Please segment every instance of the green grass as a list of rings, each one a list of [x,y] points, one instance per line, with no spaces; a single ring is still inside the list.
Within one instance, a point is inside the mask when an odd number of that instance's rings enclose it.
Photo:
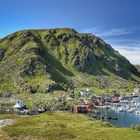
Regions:
[[[45,113],[47,114],[43,114],[35,116],[20,117],[12,116],[13,117],[7,116],[0,116],[0,118],[6,118],[10,117],[11,118],[15,118],[16,122],[13,124],[2,128],[3,131],[6,132],[7,136],[16,140],[22,139],[22,140],[26,139],[35,140],[39,139],[42,140],[94,140],[139,140],[140,136],[140,134],[138,131],[128,128],[117,128],[102,122],[90,118],[84,115],[68,113]]]

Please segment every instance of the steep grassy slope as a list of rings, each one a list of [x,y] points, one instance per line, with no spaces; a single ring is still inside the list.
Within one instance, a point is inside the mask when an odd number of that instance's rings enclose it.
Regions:
[[[9,94],[14,93],[27,92],[32,93],[41,92],[45,93],[49,84],[52,83],[59,83],[59,88],[70,87],[74,86],[78,87],[83,86],[92,86],[97,88],[113,87],[117,85],[120,86],[120,84],[124,85],[124,83],[135,83],[139,81],[140,75],[137,70],[126,58],[122,56],[109,45],[99,38],[91,34],[81,34],[77,33],[74,29],[65,28],[63,29],[33,30],[20,31],[12,34],[0,40],[0,92]],[[126,82],[128,81],[134,81],[132,82]]]

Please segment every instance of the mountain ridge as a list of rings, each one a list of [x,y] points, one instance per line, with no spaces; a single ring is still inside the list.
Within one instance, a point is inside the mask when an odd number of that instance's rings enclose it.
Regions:
[[[86,84],[92,86],[92,82],[98,81],[97,88],[100,87],[101,82],[107,83],[112,75],[117,79],[122,79],[119,81],[132,81],[138,83],[140,75],[136,68],[124,57],[121,55],[108,44],[101,39],[91,34],[83,34],[78,32],[71,28],[56,28],[52,29],[42,29],[24,30],[16,32],[5,37],[0,40],[0,74],[2,75],[0,78],[0,88],[1,92],[11,91],[16,92],[36,92],[46,92],[47,87],[51,83],[58,83],[63,86],[66,85],[69,87],[71,85],[77,85],[77,86],[85,84],[87,80],[83,81],[81,78],[87,77],[90,84]]]

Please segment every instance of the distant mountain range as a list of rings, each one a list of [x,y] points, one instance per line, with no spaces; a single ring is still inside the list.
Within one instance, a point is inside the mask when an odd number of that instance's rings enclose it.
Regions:
[[[53,88],[61,87],[61,88],[73,86],[78,87],[90,86],[97,89],[102,88],[120,86],[120,85],[131,81],[133,83],[139,83],[140,79],[140,74],[135,66],[130,63],[126,58],[119,54],[119,52],[114,50],[110,45],[106,43],[101,39],[94,35],[84,33],[84,34],[76,32],[74,29],[66,28],[55,28],[57,29],[28,30],[20,31],[12,34],[0,39],[0,93],[11,92],[9,93],[25,92],[34,93],[39,92],[43,93],[47,92],[49,86],[54,84]]]

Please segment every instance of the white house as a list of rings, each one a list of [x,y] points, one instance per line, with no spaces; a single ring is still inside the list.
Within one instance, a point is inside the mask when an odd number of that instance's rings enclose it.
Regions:
[[[13,107],[16,109],[25,109],[26,107],[26,105],[20,101],[17,101],[15,105]]]

